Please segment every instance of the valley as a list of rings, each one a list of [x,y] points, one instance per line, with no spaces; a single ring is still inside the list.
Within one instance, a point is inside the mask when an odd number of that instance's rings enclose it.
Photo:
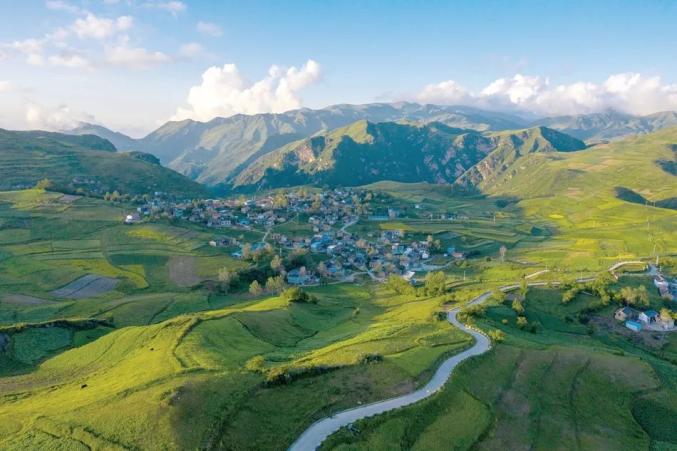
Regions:
[[[0,447],[11,449],[285,449],[295,443],[314,422],[325,419],[336,433],[312,441],[322,449],[445,449],[450,440],[460,449],[494,449],[502,442],[513,448],[551,449],[552,437],[561,434],[561,449],[668,449],[675,444],[668,419],[676,415],[674,301],[677,272],[677,213],[672,206],[677,193],[669,162],[675,162],[676,128],[594,145],[545,127],[503,131],[477,131],[438,123],[412,124],[362,121],[294,141],[256,157],[231,180],[236,186],[205,187],[158,164],[154,156],[121,152],[109,141],[89,135],[7,135],[6,159],[20,147],[74,163],[8,171],[9,189],[0,193]],[[372,417],[341,420],[344,411],[391,399],[416,400]],[[471,331],[492,344],[481,354]],[[90,158],[114,165],[98,173]],[[135,176],[137,170],[159,178]],[[83,176],[92,183],[75,186]]]

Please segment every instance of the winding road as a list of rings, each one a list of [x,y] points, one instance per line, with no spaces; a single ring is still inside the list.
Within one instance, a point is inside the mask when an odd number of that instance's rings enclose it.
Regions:
[[[473,336],[475,341],[472,347],[447,359],[440,365],[431,379],[425,386],[411,393],[390,399],[369,404],[346,410],[312,424],[290,447],[288,451],[315,451],[325,439],[341,428],[361,419],[413,404],[430,396],[442,388],[451,375],[454,368],[468,358],[485,353],[491,348],[491,343],[488,337],[482,333],[461,323],[457,318],[460,308],[449,310],[447,318],[450,323],[465,332]],[[471,301],[468,305],[483,303],[492,293],[486,292]],[[515,286],[505,287],[506,290],[515,288]]]
[[[424,387],[405,395],[349,409],[317,421],[307,428],[290,447],[288,451],[315,451],[325,439],[343,427],[362,419],[410,405],[429,397],[441,389],[450,377],[455,367],[467,359],[487,352],[491,347],[491,341],[487,336],[475,329],[462,324],[457,318],[460,307],[448,311],[447,318],[452,325],[469,334],[474,338],[474,344],[468,349],[447,359],[440,365],[431,379]],[[491,292],[488,291],[471,300],[467,305],[481,304],[491,296]],[[611,266],[610,271],[624,265],[638,263],[634,261],[623,261]],[[505,292],[519,288],[519,283],[502,287],[499,289]],[[529,287],[540,286],[545,286],[546,282],[528,283]],[[591,281],[592,277],[576,279],[580,283]],[[558,286],[560,282],[550,282]]]

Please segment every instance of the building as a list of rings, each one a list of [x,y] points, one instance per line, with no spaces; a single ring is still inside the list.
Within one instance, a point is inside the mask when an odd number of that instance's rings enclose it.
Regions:
[[[671,317],[664,319],[663,318],[659,316],[657,323],[659,326],[665,330],[672,330],[674,327],[674,319]]]
[[[625,321],[625,326],[629,329],[635,332],[640,332],[642,329],[642,324],[638,322],[634,321]]]
[[[659,316],[658,312],[654,310],[648,310],[640,313],[638,317],[639,320],[647,324],[655,323]]]
[[[140,222],[141,220],[140,214],[136,212],[131,214],[126,215],[124,222],[125,224],[129,225]]]
[[[632,308],[627,306],[616,310],[614,316],[617,321],[636,320],[638,315],[638,312]]]
[[[305,285],[309,283],[312,277],[305,272],[300,270],[299,268],[291,269],[287,274],[287,282],[292,285]]]

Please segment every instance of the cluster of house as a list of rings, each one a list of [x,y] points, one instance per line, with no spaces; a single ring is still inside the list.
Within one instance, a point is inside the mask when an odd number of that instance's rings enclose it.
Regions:
[[[255,227],[271,230],[274,225],[296,220],[303,214],[313,232],[304,236],[288,236],[282,233],[271,233],[267,243],[261,242],[248,244],[248,251],[255,252],[263,247],[289,251],[304,250],[316,255],[317,267],[313,270],[291,270],[286,275],[288,283],[295,285],[307,285],[315,283],[320,276],[341,280],[356,272],[368,273],[371,277],[379,279],[396,274],[410,279],[416,271],[424,271],[433,251],[433,243],[427,241],[405,240],[404,233],[398,230],[389,230],[359,238],[347,231],[348,226],[357,222],[361,216],[369,220],[387,220],[397,218],[401,212],[393,207],[372,213],[366,212],[361,203],[369,200],[369,193],[348,188],[338,188],[311,194],[296,192],[246,199],[213,199],[198,201],[171,201],[160,194],[148,199],[133,212],[125,216],[125,224],[133,224],[142,221],[144,217],[168,217],[202,224],[211,228],[238,228],[249,229]],[[226,236],[219,236],[209,241],[209,245],[215,247],[239,246],[231,255],[236,258],[242,258],[245,244]],[[465,259],[465,255],[453,248],[448,248],[445,255],[457,260]]]
[[[677,284],[672,284],[669,282],[659,273],[653,277],[653,282],[659,292],[659,294],[663,299],[672,300],[674,299],[674,292],[677,291]]]
[[[617,309],[614,315],[616,320],[624,322],[625,326],[632,331],[639,332],[645,328],[655,330],[672,330],[674,327],[674,318],[662,318],[660,314],[654,310],[640,311],[628,306]]]

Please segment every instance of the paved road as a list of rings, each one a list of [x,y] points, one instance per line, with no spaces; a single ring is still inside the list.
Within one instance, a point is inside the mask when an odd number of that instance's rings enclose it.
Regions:
[[[341,428],[361,419],[415,403],[432,395],[442,388],[456,366],[468,358],[479,355],[489,350],[491,346],[490,340],[483,334],[473,329],[468,328],[456,319],[459,308],[448,311],[448,321],[455,326],[473,336],[475,341],[472,347],[445,360],[436,371],[431,380],[422,388],[405,395],[343,411],[333,416],[320,420],[309,427],[290,447],[289,451],[315,451],[327,437]],[[490,291],[474,299],[470,304],[475,304],[483,302],[490,296]]]
[[[430,396],[440,390],[449,378],[457,365],[469,358],[487,352],[491,347],[491,343],[488,337],[474,329],[467,327],[456,319],[460,308],[449,310],[447,318],[450,323],[465,332],[473,336],[475,341],[472,347],[445,360],[438,368],[430,381],[422,388],[405,395],[346,410],[329,417],[320,420],[311,425],[290,447],[288,451],[315,451],[325,439],[343,427],[362,419],[413,404]],[[481,304],[491,296],[491,292],[485,292],[465,305]],[[500,289],[505,292],[519,288],[520,284],[514,284],[501,287]],[[625,264],[636,263],[633,261],[624,261],[613,265],[610,269],[619,267]],[[594,280],[594,277],[578,278],[577,282],[582,283]],[[546,282],[537,282],[527,284],[531,287],[548,285]],[[554,285],[559,285],[559,282],[550,282]]]

